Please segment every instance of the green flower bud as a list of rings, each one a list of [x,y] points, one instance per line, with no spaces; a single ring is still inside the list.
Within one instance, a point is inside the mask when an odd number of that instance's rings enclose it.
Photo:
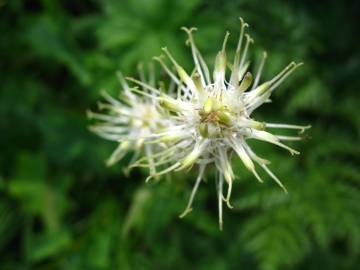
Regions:
[[[214,100],[210,98],[209,98],[205,101],[204,105],[204,108],[203,109],[206,114],[209,114],[213,109],[214,104]]]
[[[252,82],[253,78],[252,74],[249,72],[247,72],[244,77],[240,84],[239,88],[238,88],[240,92],[243,92],[247,90],[250,86]]]
[[[199,131],[202,137],[207,138],[209,135],[208,125],[205,123],[201,123],[199,126]]]
[[[179,112],[183,109],[179,106],[178,102],[174,99],[167,96],[162,96],[158,98],[159,102],[160,105],[171,111],[175,112]]]
[[[255,96],[260,96],[266,92],[266,91],[270,89],[271,85],[271,83],[269,82],[265,82],[250,92],[255,94],[253,95]]]
[[[230,126],[232,122],[231,120],[231,116],[230,112],[226,111],[221,111],[218,113],[219,121],[223,124],[224,124],[228,126]]]
[[[195,72],[192,76],[192,79],[194,83],[196,88],[198,91],[200,96],[203,97],[205,95],[205,91],[202,85],[201,79],[199,73]]]

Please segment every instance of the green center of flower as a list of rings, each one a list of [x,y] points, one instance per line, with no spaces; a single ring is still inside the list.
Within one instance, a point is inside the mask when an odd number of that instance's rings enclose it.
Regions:
[[[200,118],[199,131],[202,136],[207,138],[210,137],[215,137],[221,134],[224,129],[231,127],[232,123],[231,118],[231,112],[222,103],[217,100],[213,98],[207,98],[202,109],[199,112]]]

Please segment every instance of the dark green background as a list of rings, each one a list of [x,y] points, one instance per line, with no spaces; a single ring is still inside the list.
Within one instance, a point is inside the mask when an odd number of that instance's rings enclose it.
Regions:
[[[214,1],[196,0],[176,1],[156,0],[102,1],[0,0],[0,269],[251,269],[359,269],[360,259],[360,104],[359,1]],[[194,205],[195,210],[184,219],[177,218],[185,206],[197,171],[172,175],[156,183],[144,184],[145,171],[135,170],[127,177],[121,172],[129,158],[110,168],[103,163],[116,145],[98,138],[87,130],[86,108],[94,108],[102,88],[115,95],[120,90],[114,71],[121,70],[127,75],[136,75],[136,63],[150,60],[153,55],[159,55],[161,46],[167,46],[185,67],[191,68],[191,58],[180,26],[195,26],[199,29],[195,37],[207,60],[211,62],[221,46],[225,31],[230,30],[229,52],[236,47],[240,15],[251,25],[249,31],[255,40],[251,57],[257,60],[262,49],[267,49],[269,56],[263,79],[268,79],[291,61],[302,61],[306,64],[275,92],[272,103],[258,110],[255,115],[258,120],[312,125],[308,140],[292,144],[302,155],[293,157],[285,151],[264,143],[252,143],[260,155],[272,161],[271,167],[288,188],[288,196],[267,176],[264,184],[259,184],[237,160],[234,165],[239,178],[234,185],[232,201],[235,208],[224,212],[224,232],[218,231],[215,184],[212,176],[202,185]]]

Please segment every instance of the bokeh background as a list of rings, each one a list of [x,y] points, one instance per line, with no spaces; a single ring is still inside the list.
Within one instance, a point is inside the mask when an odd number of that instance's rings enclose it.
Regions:
[[[81,1],[61,0],[0,0],[0,269],[251,269],[359,269],[360,259],[360,99],[359,1],[280,1],[150,0],[87,0]],[[233,164],[239,178],[234,185],[232,200],[235,209],[224,209],[224,231],[218,230],[215,184],[212,176],[201,186],[192,211],[184,220],[178,218],[186,204],[197,171],[168,176],[157,183],[144,184],[145,170],[133,170],[128,176],[122,172],[129,158],[108,169],[104,162],[116,145],[97,137],[87,130],[86,109],[95,108],[102,88],[115,96],[120,89],[115,73],[118,69],[128,75],[136,75],[136,63],[150,61],[152,56],[159,55],[163,46],[170,48],[184,66],[191,68],[190,52],[184,43],[186,37],[180,26],[195,26],[199,28],[195,38],[207,60],[211,62],[221,46],[226,29],[231,32],[228,48],[236,49],[240,15],[250,24],[249,32],[255,40],[251,55],[255,67],[262,50],[267,49],[269,56],[264,75],[266,80],[291,61],[302,61],[306,64],[275,92],[273,103],[258,109],[256,116],[259,120],[313,125],[306,140],[292,145],[302,153],[292,158],[287,152],[263,143],[253,143],[258,153],[272,161],[272,168],[289,190],[288,196],[267,176],[264,184],[259,184],[238,161]]]

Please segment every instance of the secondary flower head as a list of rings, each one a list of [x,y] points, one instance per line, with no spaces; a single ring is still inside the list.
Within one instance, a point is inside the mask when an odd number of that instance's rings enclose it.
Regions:
[[[157,132],[161,128],[165,126],[166,120],[163,119],[161,107],[156,106],[156,100],[137,95],[133,93],[134,89],[130,88],[128,84],[120,72],[118,76],[122,89],[118,99],[113,98],[105,92],[101,92],[106,102],[98,102],[98,108],[102,113],[88,111],[88,118],[95,120],[95,123],[88,128],[105,139],[118,142],[118,146],[107,161],[107,165],[110,166],[122,159],[128,151],[134,152],[133,158],[130,164],[139,158],[140,154],[144,153],[148,161],[151,175],[157,173],[153,164],[153,156],[157,146],[150,144],[145,144],[145,138]],[[139,71],[141,80],[149,86],[154,86],[155,82],[153,69],[149,71],[149,80],[146,79],[141,65]],[[147,89],[143,89],[143,93],[146,93]]]
[[[253,111],[268,101],[274,90],[293,72],[303,63],[292,62],[270,80],[260,83],[260,79],[267,55],[263,53],[261,61],[255,75],[248,71],[249,67],[249,61],[247,61],[247,53],[252,40],[249,35],[245,34],[245,30],[248,25],[241,20],[240,36],[233,61],[228,61],[226,53],[226,44],[230,33],[226,33],[222,46],[216,57],[212,76],[200,52],[195,44],[192,33],[195,29],[183,28],[188,36],[187,44],[190,46],[195,70],[190,74],[176,61],[166,47],[163,50],[174,66],[175,73],[165,63],[162,57],[155,58],[161,65],[172,81],[177,87],[177,92],[173,94],[162,93],[149,86],[143,85],[149,92],[151,97],[170,113],[166,116],[171,120],[171,124],[160,132],[151,135],[152,143],[165,143],[169,146],[156,155],[151,163],[160,166],[169,166],[161,171],[150,175],[150,178],[171,172],[187,169],[196,164],[199,166],[199,173],[197,178],[186,209],[181,216],[185,215],[190,211],[194,197],[204,174],[205,167],[209,164],[214,164],[218,171],[217,188],[219,219],[220,229],[222,225],[222,205],[224,200],[230,208],[230,199],[234,175],[231,163],[233,153],[240,158],[247,169],[253,173],[257,180],[263,182],[256,170],[254,163],[258,164],[270,177],[286,191],[284,186],[268,167],[270,162],[260,157],[248,145],[248,139],[256,139],[274,144],[287,150],[292,154],[299,153],[282,142],[285,141],[302,139],[299,135],[293,136],[274,135],[267,130],[274,129],[297,129],[302,133],[309,126],[303,126],[258,122],[252,118]],[[227,190],[225,196],[223,189],[224,181],[227,185]],[[226,72],[229,66],[230,71]]]

